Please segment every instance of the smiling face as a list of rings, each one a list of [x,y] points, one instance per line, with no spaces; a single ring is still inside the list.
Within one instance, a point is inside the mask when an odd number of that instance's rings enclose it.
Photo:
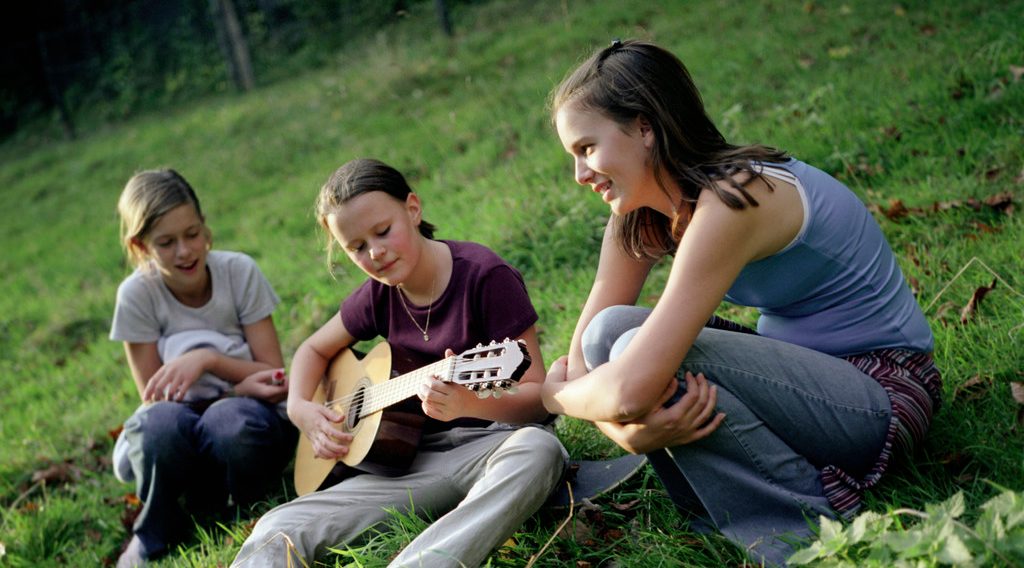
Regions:
[[[327,229],[353,262],[370,277],[386,285],[393,286],[408,282],[419,261],[423,238],[418,229],[422,213],[420,202],[416,194],[410,193],[404,202],[382,191],[370,191],[353,197],[325,216],[324,220]]]
[[[203,294],[209,283],[206,267],[206,260],[210,245],[210,236],[203,220],[190,202],[176,207],[155,221],[152,227],[142,239],[142,243],[148,256],[168,286],[178,297],[199,295]]]
[[[624,126],[596,111],[579,109],[574,104],[567,104],[557,111],[555,123],[563,147],[573,157],[576,181],[582,185],[589,185],[610,207],[614,214],[623,215],[645,206],[661,210],[670,205],[657,184],[648,161],[654,135],[641,117]]]

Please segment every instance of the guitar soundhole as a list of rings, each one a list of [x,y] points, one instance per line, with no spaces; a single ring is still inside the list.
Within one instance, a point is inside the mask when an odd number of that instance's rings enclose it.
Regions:
[[[346,416],[346,425],[350,431],[354,430],[358,425],[360,421],[365,401],[366,385],[360,384],[353,393],[353,399]]]

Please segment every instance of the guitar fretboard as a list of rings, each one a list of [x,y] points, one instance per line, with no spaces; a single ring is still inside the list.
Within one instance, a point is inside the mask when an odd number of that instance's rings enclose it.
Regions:
[[[427,378],[438,375],[444,382],[450,380],[456,357],[449,357],[411,372],[371,386],[357,393],[353,406],[359,405],[360,409],[358,416],[361,418],[384,409],[417,394],[417,387]],[[357,399],[361,396],[362,402]]]

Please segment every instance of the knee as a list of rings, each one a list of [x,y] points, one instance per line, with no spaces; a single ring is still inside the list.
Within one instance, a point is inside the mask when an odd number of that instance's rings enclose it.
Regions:
[[[244,445],[248,439],[255,437],[264,439],[270,434],[271,426],[269,418],[272,410],[264,408],[264,404],[255,399],[244,397],[222,399],[208,408],[200,420],[200,427],[204,434],[215,440],[222,440],[226,442]]]
[[[161,401],[153,404],[143,412],[133,417],[126,423],[125,430],[131,445],[142,448],[144,453],[156,457],[178,455],[183,448],[190,445],[190,432],[193,421],[189,415],[190,411],[187,406],[174,402]]]
[[[508,441],[514,452],[523,454],[522,463],[523,467],[541,477],[551,477],[553,484],[560,477],[565,467],[567,457],[567,451],[555,435],[547,430],[535,427],[524,427],[516,431]]]
[[[610,360],[612,346],[622,333],[633,324],[627,324],[624,328],[624,322],[632,322],[635,318],[636,306],[615,305],[605,308],[598,313],[588,324],[583,333],[581,339],[583,354],[588,368],[593,368]]]

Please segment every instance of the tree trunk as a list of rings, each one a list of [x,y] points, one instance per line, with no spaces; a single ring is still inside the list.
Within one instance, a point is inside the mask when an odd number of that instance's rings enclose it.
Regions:
[[[237,87],[244,92],[252,89],[255,83],[248,44],[245,38],[232,0],[210,0],[210,7],[217,33],[218,42],[225,59],[229,72]]]
[[[52,101],[58,112],[65,136],[68,140],[76,138],[76,133],[73,121],[64,99],[62,91],[51,68],[46,43],[43,32],[38,32],[36,37],[39,49],[41,63],[43,68],[43,72]]]
[[[450,17],[445,0],[435,0],[434,3],[438,19],[442,29],[446,36],[450,37],[453,36],[453,29]]]

